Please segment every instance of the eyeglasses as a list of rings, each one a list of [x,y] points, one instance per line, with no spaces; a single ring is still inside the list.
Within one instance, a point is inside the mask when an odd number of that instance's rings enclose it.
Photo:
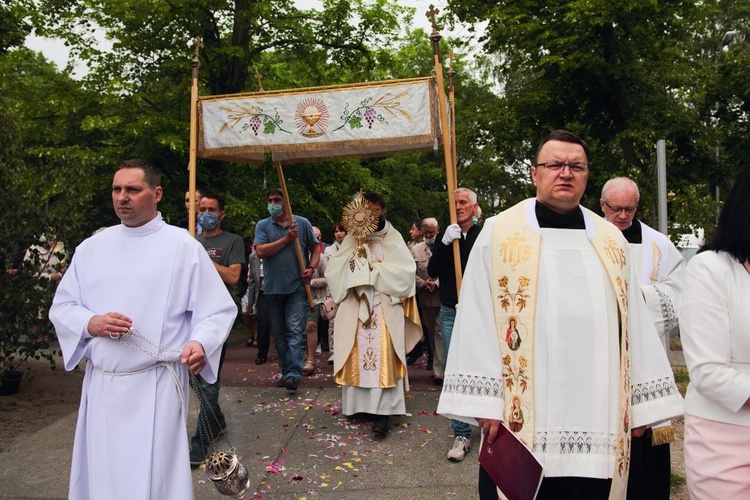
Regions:
[[[561,171],[566,167],[568,167],[571,173],[580,174],[588,171],[588,165],[585,163],[575,162],[571,163],[567,163],[552,161],[554,162],[548,162],[536,164],[535,167],[543,167],[547,169],[552,172],[557,172]]]
[[[637,205],[632,207],[623,207],[611,206],[610,204],[603,200],[601,200],[604,205],[605,205],[611,210],[616,213],[618,213],[624,211],[627,215],[631,215],[635,213],[636,212],[638,207]]]

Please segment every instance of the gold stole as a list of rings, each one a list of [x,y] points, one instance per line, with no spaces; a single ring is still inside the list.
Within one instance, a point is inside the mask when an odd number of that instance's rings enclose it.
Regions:
[[[539,263],[542,240],[540,232],[533,229],[526,218],[533,217],[536,200],[532,199],[520,203],[498,215],[493,228],[492,265],[494,312],[502,360],[503,378],[504,420],[519,439],[532,451],[535,432],[533,350]],[[587,222],[593,222],[594,235],[590,240],[605,269],[617,298],[620,324],[620,377],[618,413],[618,431],[615,463],[610,498],[624,498],[626,493],[630,450],[630,368],[628,314],[628,279],[624,239],[618,229],[581,206],[583,212],[588,212]]]

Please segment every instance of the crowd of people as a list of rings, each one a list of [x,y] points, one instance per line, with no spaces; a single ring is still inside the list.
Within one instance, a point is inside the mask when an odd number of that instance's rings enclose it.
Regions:
[[[388,437],[391,416],[406,414],[410,367],[424,354],[434,384],[442,387],[437,412],[449,419],[454,436],[446,458],[459,463],[469,454],[473,426],[484,445],[496,442],[502,425],[542,463],[545,471],[536,498],[669,498],[671,421],[684,411],[667,355],[670,337],[681,331],[691,382],[687,393],[685,449],[688,488],[697,498],[747,496],[750,491],[750,372],[746,368],[750,325],[741,309],[750,295],[750,169],[739,178],[724,207],[716,236],[688,266],[670,240],[636,218],[640,194],[635,182],[622,176],[605,183],[599,203],[604,218],[580,205],[590,171],[588,144],[568,131],[556,131],[541,140],[530,172],[536,195],[483,222],[475,191],[462,187],[453,192],[456,220],[442,227],[436,216],[413,221],[408,243],[387,219],[386,199],[376,193],[363,193],[361,202],[374,218],[374,231],[364,235],[347,232],[345,223],[335,225],[330,246],[306,217],[290,214],[284,191],[270,188],[266,198],[268,217],[258,222],[251,245],[222,228],[227,209],[221,195],[196,191],[198,236],[165,223],[157,209],[163,194],[157,169],[141,159],[120,162],[113,177],[112,202],[120,222],[80,244],[58,286],[50,312],[68,370],[87,360],[75,442],[69,494],[76,498],[112,498],[127,490],[131,498],[192,498],[189,464],[202,464],[212,443],[227,430],[219,403],[220,373],[230,330],[239,317],[247,327],[247,348],[256,349],[255,365],[268,362],[272,337],[278,360],[278,386],[292,394],[317,370],[316,353],[329,350],[334,379],[342,388],[342,413],[351,420],[370,422],[375,441]],[[198,425],[189,444],[184,439],[188,378],[201,397]],[[498,498],[498,490],[484,462],[477,469],[479,498]],[[126,475],[118,474],[112,463],[138,464]]]

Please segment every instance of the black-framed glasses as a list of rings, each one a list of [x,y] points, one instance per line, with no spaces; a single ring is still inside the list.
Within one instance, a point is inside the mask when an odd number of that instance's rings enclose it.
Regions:
[[[616,213],[624,211],[628,215],[632,215],[637,211],[638,205],[629,207],[627,206],[620,207],[611,205],[607,202],[605,200],[601,200],[603,204],[607,206],[611,210]]]
[[[535,167],[543,167],[547,169],[552,172],[560,172],[567,166],[570,172],[576,174],[580,174],[588,171],[588,164],[580,162],[564,163],[563,162],[551,161],[552,162],[547,162],[536,164]]]

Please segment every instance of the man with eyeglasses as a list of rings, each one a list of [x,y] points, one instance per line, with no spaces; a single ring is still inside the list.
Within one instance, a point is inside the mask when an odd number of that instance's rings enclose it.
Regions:
[[[621,230],[628,242],[637,275],[640,279],[642,296],[648,307],[652,320],[661,339],[665,352],[669,353],[669,338],[679,329],[676,308],[681,290],[682,276],[685,265],[684,259],[669,238],[635,218],[640,198],[638,184],[626,177],[617,177],[607,181],[603,186],[600,203],[605,218]],[[643,498],[668,499],[670,491],[670,442],[674,440],[674,430],[668,421],[663,424],[647,430],[643,436],[632,440],[628,493],[628,498]]]
[[[558,130],[541,140],[531,172],[537,195],[487,220],[469,256],[462,284],[438,414],[481,426],[484,440],[498,450],[518,438],[543,465],[544,474],[537,498],[622,498],[626,496],[630,435],[641,435],[647,426],[682,414],[682,399],[676,387],[671,369],[639,293],[634,269],[630,267],[627,243],[619,230],[580,204],[590,172],[587,143],[568,131]],[[486,465],[480,466],[479,489],[480,498],[497,498],[497,492]],[[522,480],[518,470],[502,470],[497,476]],[[508,428],[497,443],[501,424]]]

